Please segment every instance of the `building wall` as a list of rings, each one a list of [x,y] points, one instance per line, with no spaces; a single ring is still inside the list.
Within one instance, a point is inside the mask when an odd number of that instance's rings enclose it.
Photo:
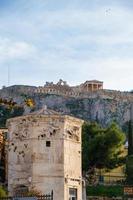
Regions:
[[[68,118],[65,123],[65,133],[67,136],[64,141],[64,165],[65,183],[65,200],[68,200],[69,198],[69,188],[73,188],[77,189],[77,199],[80,200],[82,199],[82,177],[81,154],[81,125],[78,121]]]
[[[60,200],[64,199],[64,191],[63,193],[64,187],[64,164],[63,139],[63,122],[59,119],[55,117],[51,118],[51,119],[47,118],[43,119],[43,122],[38,119],[39,126],[34,127],[33,135],[37,137],[36,138],[33,143],[33,158],[34,156],[33,165],[33,172],[32,170],[33,175],[32,176],[33,178],[32,183],[34,187],[46,194],[52,191],[53,189],[54,193],[54,200],[58,199]],[[46,141],[50,141],[50,147],[46,147]],[[44,138],[40,137],[44,135],[45,136]],[[39,136],[39,141],[38,139]]]
[[[13,190],[20,185],[26,186],[30,189],[35,188],[43,193],[49,193],[52,189],[54,192],[54,200],[68,200],[69,191],[69,187],[73,188],[77,188],[78,192],[78,200],[81,200],[82,191],[81,168],[81,127],[82,121],[72,117],[62,116],[54,116],[30,115],[28,116],[15,118],[8,121],[8,126],[10,135],[9,144],[8,176],[8,182],[10,195],[13,195]]]
[[[33,176],[32,175],[32,142],[30,139],[30,135],[32,135],[32,128],[33,130],[32,124],[28,119],[22,120],[24,119],[20,117],[10,121],[9,126],[8,124],[9,134],[9,139],[8,158],[8,186],[9,194],[12,195],[13,195],[13,190],[19,185],[24,185],[28,187],[30,183],[29,182],[29,177]]]

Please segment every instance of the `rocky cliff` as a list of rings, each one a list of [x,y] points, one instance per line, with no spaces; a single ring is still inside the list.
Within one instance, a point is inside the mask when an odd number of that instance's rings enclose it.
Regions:
[[[99,122],[102,126],[106,126],[112,122],[112,121],[116,121],[125,131],[127,128],[127,122],[129,121],[130,117],[129,108],[130,110],[130,105],[133,101],[133,94],[129,92],[125,92],[106,90],[101,90],[96,92],[92,92],[87,94],[82,94],[84,95],[77,98],[78,97],[72,97],[60,95],[52,94],[38,94],[34,93],[34,89],[37,87],[25,86],[11,86],[13,87],[3,88],[0,92],[0,98],[9,99],[24,107],[25,113],[31,112],[31,110],[36,109],[36,110],[40,108],[44,105],[47,105],[48,108],[71,115],[81,118],[85,120],[95,121]],[[26,99],[32,99],[34,102],[34,106],[28,106],[24,103]]]

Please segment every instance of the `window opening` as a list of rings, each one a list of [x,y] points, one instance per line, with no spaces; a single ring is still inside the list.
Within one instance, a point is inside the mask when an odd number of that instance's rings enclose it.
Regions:
[[[51,142],[50,141],[46,141],[46,147],[50,147],[51,146]]]
[[[75,188],[69,188],[69,200],[77,200],[77,189]]]

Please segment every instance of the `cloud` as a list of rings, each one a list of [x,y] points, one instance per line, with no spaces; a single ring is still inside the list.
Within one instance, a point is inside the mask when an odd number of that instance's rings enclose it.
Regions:
[[[32,56],[35,52],[35,50],[34,46],[31,45],[25,42],[21,41],[13,41],[8,38],[0,38],[0,62],[8,62],[12,60],[19,59],[31,59],[31,54]]]
[[[53,80],[56,82],[58,78],[63,78],[73,84],[77,84],[89,79],[101,79],[106,81],[106,87],[111,88],[125,89],[131,87],[132,73],[132,68],[133,36],[132,38],[133,28],[131,25],[133,20],[133,15],[131,10],[121,4],[120,1],[113,1],[103,0],[101,1],[95,0],[91,2],[79,0],[68,1],[62,0],[57,0],[56,5],[55,5],[53,0],[45,1],[41,0],[17,1],[14,0],[15,4],[8,6],[4,5],[4,9],[0,15],[0,65],[3,69],[6,62],[10,63],[13,72],[12,84],[23,84],[43,85],[46,80]],[[32,72],[32,76],[26,76]],[[1,81],[0,85],[4,85]]]

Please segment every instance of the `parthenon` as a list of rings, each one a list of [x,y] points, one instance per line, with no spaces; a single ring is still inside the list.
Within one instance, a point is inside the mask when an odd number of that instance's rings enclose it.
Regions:
[[[86,81],[83,85],[83,90],[86,91],[90,91],[88,92],[92,91],[91,92],[103,89],[103,82],[96,80],[92,80],[90,81]]]

